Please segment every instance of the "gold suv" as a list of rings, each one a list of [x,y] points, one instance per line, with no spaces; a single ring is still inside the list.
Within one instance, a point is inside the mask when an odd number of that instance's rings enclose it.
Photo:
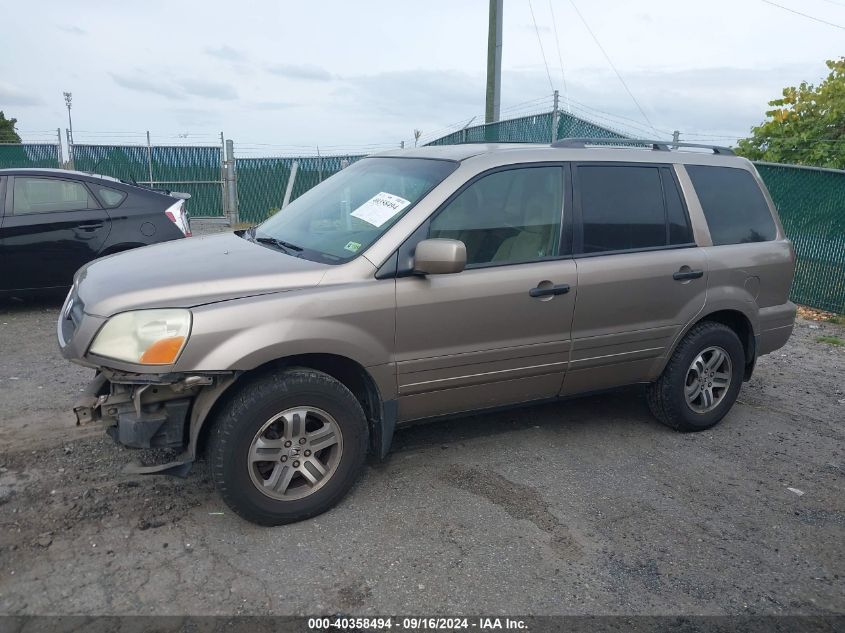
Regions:
[[[723,148],[678,147],[650,141],[569,139],[550,145],[462,145],[389,152],[358,161],[306,193],[264,223],[249,230],[156,245],[97,260],[78,271],[57,325],[60,348],[67,359],[96,369],[95,379],[74,408],[80,422],[102,421],[116,441],[130,447],[175,449],[178,455],[167,463],[133,468],[137,472],[185,473],[203,446],[222,499],[245,519],[268,526],[315,516],[339,501],[352,486],[369,452],[381,458],[388,452],[395,427],[417,420],[556,399],[638,383],[646,384],[650,409],[659,420],[683,432],[710,428],[726,416],[759,356],[783,346],[792,330],[796,307],[788,300],[795,259],[771,200],[752,164]]]

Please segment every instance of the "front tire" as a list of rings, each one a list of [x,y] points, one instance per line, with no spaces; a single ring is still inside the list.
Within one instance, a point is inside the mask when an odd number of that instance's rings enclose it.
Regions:
[[[710,321],[704,321],[694,326],[681,341],[658,380],[647,386],[647,402],[652,413],[661,422],[677,430],[686,432],[706,430],[716,425],[727,413],[733,405],[740,390],[744,372],[744,349],[736,333],[724,324]]]
[[[224,502],[242,518],[259,525],[272,526],[298,521],[323,513],[340,501],[358,478],[366,458],[368,435],[366,418],[359,402],[345,386],[327,374],[315,370],[296,368],[266,376],[245,385],[228,400],[214,420],[209,441],[209,458],[213,481]]]

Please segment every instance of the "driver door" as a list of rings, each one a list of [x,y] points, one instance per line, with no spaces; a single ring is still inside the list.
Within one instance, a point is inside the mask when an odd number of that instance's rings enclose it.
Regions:
[[[399,417],[402,421],[556,397],[569,360],[571,327],[577,283],[575,263],[569,256],[569,244],[561,244],[564,198],[564,168],[558,164],[509,168],[486,173],[467,184],[431,219],[428,237],[459,239],[467,245],[467,269],[457,274],[400,277],[396,282],[397,317],[396,346]]]

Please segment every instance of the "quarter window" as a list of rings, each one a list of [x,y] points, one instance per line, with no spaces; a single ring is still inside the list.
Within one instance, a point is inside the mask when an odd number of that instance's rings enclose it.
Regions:
[[[578,169],[578,176],[583,233],[582,253],[591,253],[637,249],[663,246],[667,244],[666,218],[660,174],[655,166],[580,165]]]
[[[737,168],[694,165],[688,165],[686,168],[697,194],[707,221],[713,244],[721,245],[768,241],[776,238],[776,227],[767,203],[755,179],[749,171]]]
[[[495,172],[481,178],[470,185],[445,207],[431,222],[429,237],[461,240],[467,247],[467,266],[523,263],[557,255],[559,247],[563,194],[563,173],[559,166],[519,168]]]
[[[17,214],[40,213],[77,210],[97,207],[96,203],[86,187],[80,182],[68,180],[45,178],[14,177],[13,212]]]
[[[127,195],[120,191],[104,186],[97,186],[97,193],[107,208],[114,208],[121,204],[121,203]]]

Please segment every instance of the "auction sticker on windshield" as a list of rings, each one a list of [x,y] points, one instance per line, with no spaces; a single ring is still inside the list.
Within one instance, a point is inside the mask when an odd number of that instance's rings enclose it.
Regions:
[[[350,215],[376,227],[380,227],[409,205],[410,201],[395,195],[385,192],[380,192],[354,210]]]

